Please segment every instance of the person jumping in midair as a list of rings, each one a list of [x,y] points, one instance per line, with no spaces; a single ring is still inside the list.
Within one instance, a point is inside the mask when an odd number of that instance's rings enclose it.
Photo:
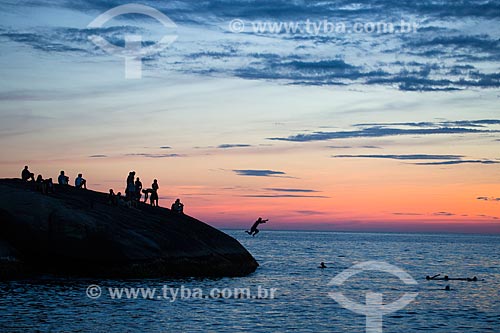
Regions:
[[[254,237],[255,235],[259,233],[259,231],[257,227],[260,225],[258,224],[263,224],[270,220],[267,220],[269,219],[263,220],[260,216],[258,219],[253,225],[249,231],[248,230],[246,231],[245,232]]]

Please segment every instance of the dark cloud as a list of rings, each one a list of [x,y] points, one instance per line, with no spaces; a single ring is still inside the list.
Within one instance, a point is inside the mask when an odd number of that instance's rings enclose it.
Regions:
[[[184,155],[178,154],[161,154],[143,153],[132,153],[130,154],[126,154],[126,156],[138,157],[155,158],[169,158],[184,157]]]
[[[500,87],[499,73],[483,72],[472,70],[473,65],[439,65],[435,63],[420,64],[416,69],[408,69],[406,65],[394,63],[378,64],[375,68],[352,64],[340,59],[325,59],[314,61],[307,60],[296,55],[262,58],[250,60],[250,65],[242,68],[233,69],[233,75],[247,79],[254,79],[275,80],[294,85],[347,85],[357,83],[371,85],[385,85],[397,87],[404,91],[452,91],[465,89],[470,87],[491,88]],[[437,55],[424,54],[420,51],[420,56],[432,59]],[[500,58],[490,55],[493,61]],[[444,54],[452,55],[454,51],[449,51]],[[470,53],[456,56],[465,57]],[[390,53],[401,51],[397,49]],[[247,53],[246,57],[251,57]]]
[[[499,202],[500,200],[500,196],[499,198],[491,197],[481,196],[483,197],[477,197],[477,200],[488,201]]]
[[[161,146],[160,149],[172,149],[172,147],[168,146]]]
[[[479,217],[490,218],[496,220],[500,219],[499,217],[482,214],[478,214],[480,215],[475,215]]]
[[[447,134],[491,133],[496,133],[500,132],[499,130],[488,129],[487,127],[493,125],[500,125],[500,119],[480,119],[478,120],[444,121],[436,122],[405,122],[383,123],[363,123],[353,124],[359,129],[348,131],[334,131],[328,132],[320,131],[309,133],[299,134],[282,138],[268,138],[269,140],[290,141],[296,142],[319,141],[337,139],[345,139],[370,137],[368,138],[405,135],[424,135]],[[335,148],[346,147],[352,147],[350,146],[330,146]],[[365,148],[370,147],[374,146],[365,146]]]
[[[297,142],[322,141],[336,139],[359,138],[366,138],[407,135],[425,135],[448,134],[458,134],[481,133],[496,133],[500,131],[496,130],[486,130],[458,127],[448,127],[432,128],[410,129],[377,127],[371,127],[369,128],[364,128],[359,130],[347,131],[325,132],[317,132],[293,135],[288,137],[281,137],[267,138],[270,140],[288,141]]]
[[[33,49],[46,52],[66,53],[99,54],[105,54],[105,52],[96,47],[89,39],[90,36],[97,35],[101,36],[111,43],[120,47],[124,46],[125,40],[124,36],[127,34],[145,34],[144,30],[138,27],[122,25],[122,26],[107,27],[101,28],[85,28],[81,29],[64,27],[37,29],[33,31],[22,32],[18,31],[5,31],[0,33],[0,37],[6,38],[15,42],[31,46]],[[143,44],[152,44],[152,41],[144,41]]]
[[[241,176],[245,176],[266,177],[273,177],[277,176],[286,175],[286,173],[285,172],[269,170],[255,170],[249,169],[247,170],[233,170],[234,173]]]
[[[282,188],[265,188],[265,190],[279,192],[289,192],[308,193],[315,193],[319,191],[307,189],[300,189]]]
[[[392,213],[393,215],[402,216],[421,216],[425,214],[417,213],[411,213],[399,212],[396,212]]]
[[[190,58],[195,59],[204,58],[204,57],[212,59],[219,59],[236,56],[237,55],[236,50],[232,50],[231,52],[227,52],[209,51],[192,53],[187,56]]]
[[[464,156],[458,155],[439,155],[417,154],[409,154],[407,155],[336,155],[331,157],[338,158],[364,158],[385,159],[408,160],[455,160],[460,159]]]
[[[91,158],[105,158],[109,156],[102,154],[98,154],[89,156]]]
[[[328,146],[328,148],[337,149],[350,149],[355,148],[372,149],[382,149],[381,147],[370,145],[364,145],[366,146],[361,146],[357,147],[353,146]]]
[[[350,64],[341,59],[326,59],[315,61],[309,61],[304,59],[287,61],[281,57],[278,59],[260,59],[243,68],[235,69],[234,74],[235,76],[247,79],[271,79],[281,81],[286,81],[295,85],[342,85],[372,78],[376,78],[380,79],[391,75],[383,70],[366,70],[361,67]],[[296,57],[291,55],[288,59]]]
[[[216,147],[220,149],[224,149],[239,148],[252,147],[252,145],[246,144],[222,144]]]
[[[154,7],[166,13],[177,21],[192,21],[192,15],[209,16],[216,12],[220,17],[237,17],[247,19],[259,19],[272,17],[278,19],[301,19],[306,14],[315,17],[342,17],[357,18],[378,17],[388,19],[388,12],[399,17],[403,15],[423,15],[429,19],[448,18],[458,19],[466,17],[491,19],[500,17],[500,5],[496,0],[440,1],[430,1],[410,2],[394,0],[359,0],[354,4],[349,0],[311,2],[305,1],[276,0],[264,3],[258,0],[236,1],[227,0],[211,1],[198,1],[180,0],[173,2],[161,2],[153,0],[144,0],[139,2]],[[23,1],[24,5],[35,7],[49,6],[65,8],[92,13],[104,11],[125,3],[120,0],[83,0],[65,1],[43,0],[38,1],[32,0]],[[14,8],[18,7],[18,1],[4,0],[6,6]]]
[[[323,215],[327,214],[325,212],[310,210],[297,210],[299,211],[295,211],[295,213],[308,216],[317,215]]]
[[[432,215],[439,216],[453,216],[457,215],[449,212],[437,212]]]
[[[440,48],[447,47],[455,49],[473,50],[485,52],[496,52],[500,46],[500,40],[491,38],[487,35],[460,35],[456,36],[440,36],[428,40],[422,39],[407,43],[407,46],[412,48],[425,47],[425,48],[434,47]]]
[[[440,1],[442,2],[424,1],[416,4],[416,9],[422,14],[427,14],[434,15],[438,17],[449,18],[454,17],[458,18],[469,17],[475,17],[496,18],[500,17],[500,4],[496,1],[483,1],[473,0],[469,2],[453,1]]]
[[[500,119],[480,119],[478,120],[469,120],[451,121],[429,122],[404,122],[382,123],[361,123],[355,124],[352,126],[361,127],[367,127],[380,126],[385,127],[404,126],[425,128],[428,127],[452,127],[456,126],[461,127],[478,127],[483,128],[489,125],[500,125]]]
[[[454,160],[456,161],[452,161],[432,162],[424,162],[414,163],[412,164],[419,165],[447,165],[468,164],[500,164],[500,162],[499,161],[485,160]]]

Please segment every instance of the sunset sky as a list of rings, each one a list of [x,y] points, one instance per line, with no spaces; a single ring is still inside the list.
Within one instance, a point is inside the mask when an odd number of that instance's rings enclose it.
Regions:
[[[470,1],[467,6],[456,1],[420,1],[412,6],[389,0],[331,1],[136,1],[160,10],[178,26],[170,31],[154,20],[138,15],[117,17],[102,28],[86,28],[98,15],[127,1],[0,1],[0,115],[0,178],[19,177],[23,165],[29,165],[32,172],[55,178],[62,169],[73,179],[82,172],[92,190],[124,192],[126,175],[133,169],[147,187],[157,177],[160,187],[160,205],[169,206],[178,196],[184,202],[186,213],[219,228],[247,228],[259,216],[271,219],[265,229],[500,233],[500,29],[498,25],[500,6],[497,1]],[[251,22],[303,22],[308,19],[318,22],[325,19],[338,22],[417,22],[420,30],[411,34],[327,34],[254,32]],[[145,45],[151,45],[165,34],[177,35],[177,40],[165,49],[143,60],[142,80],[125,79],[124,59],[103,51],[87,38],[97,33],[122,48],[125,34],[141,34]],[[236,18],[247,24],[242,33],[230,32],[229,23]]]

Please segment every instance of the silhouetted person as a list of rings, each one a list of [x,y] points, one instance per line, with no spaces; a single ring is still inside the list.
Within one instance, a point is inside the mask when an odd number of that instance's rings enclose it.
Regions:
[[[183,214],[184,203],[183,205],[180,201],[180,199],[176,199],[176,201],[172,204],[171,209],[172,212],[179,214]]]
[[[125,191],[126,198],[130,200],[131,199],[135,196],[135,187],[134,183],[135,177],[135,171],[130,171],[126,181],[127,185]]]
[[[324,262],[321,262],[319,267],[318,268],[322,269],[327,268],[327,267]]]
[[[35,182],[34,173],[32,173],[28,170],[28,166],[25,166],[23,170],[22,169],[21,177],[23,181],[27,181],[31,180],[31,181]]]
[[[127,185],[126,192],[126,196],[127,200],[134,200],[136,191],[135,189],[135,185],[133,179],[131,183],[130,181]]]
[[[153,190],[150,188],[146,189],[143,189],[142,192],[143,193],[145,194],[144,201],[145,204],[148,200],[150,194],[153,193]]]
[[[263,220],[260,216],[258,219],[253,225],[249,231],[246,231],[248,234],[254,236],[259,233],[258,226],[267,222],[268,220],[269,219]]]
[[[158,207],[158,200],[159,202],[158,191],[159,187],[157,179],[154,179],[153,183],[151,187],[152,191],[150,196],[150,200],[151,206],[155,206]]]
[[[449,285],[446,285],[445,289],[443,290],[447,291],[450,291],[451,289]]]
[[[131,204],[130,201],[128,201],[124,200],[122,195],[121,192],[118,192],[116,196],[116,199],[118,206],[122,206],[124,207],[131,208]]]
[[[87,189],[86,184],[86,180],[84,179],[82,174],[80,173],[76,179],[75,180],[75,187],[78,188],[82,188]]]
[[[36,190],[41,192],[43,194],[54,193],[54,187],[53,183],[52,178],[47,179],[43,179],[42,175],[38,175],[36,181]]]
[[[136,199],[139,203],[140,202],[141,196],[142,187],[143,187],[142,183],[139,178],[138,176],[137,178],[134,185],[135,189],[135,201]]]
[[[431,277],[429,276],[426,276],[426,280],[433,280],[442,274],[437,274]]]
[[[63,171],[61,171],[59,176],[58,177],[58,184],[63,185],[68,185],[69,183],[69,177],[65,176],[65,172]]]
[[[130,173],[129,171],[129,174],[127,178],[127,185],[131,183],[134,183],[135,175],[136,174],[135,171],[131,171]]]
[[[43,185],[45,192],[45,194],[51,193],[55,193],[55,188],[53,183],[53,179],[52,178],[48,178],[48,179],[43,180]]]
[[[39,174],[36,179],[35,183],[35,187],[36,191],[41,191],[39,192],[45,193],[44,188],[44,181],[42,175]]]
[[[113,190],[114,189],[110,189],[107,197],[108,203],[109,205],[116,206],[117,204],[117,199],[115,194]]]

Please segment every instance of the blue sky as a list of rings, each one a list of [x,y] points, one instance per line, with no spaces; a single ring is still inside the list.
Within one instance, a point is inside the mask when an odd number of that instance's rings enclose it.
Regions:
[[[498,18],[500,10],[498,1],[421,1],[412,4],[399,1],[380,0],[376,1],[252,1],[137,1],[162,11],[178,25],[178,30],[171,32],[179,36],[177,42],[165,50],[148,58],[145,66],[156,75],[166,75],[170,72],[278,81],[287,84],[310,85],[334,85],[355,84],[388,86],[403,90],[418,91],[448,90],[472,88],[498,88],[500,83],[496,65],[500,55]],[[106,55],[88,40],[88,36],[96,33],[96,29],[86,29],[87,25],[99,14],[115,6],[129,3],[125,1],[2,1],[1,41],[10,48],[29,47],[40,57],[49,55],[83,63],[94,62]],[[325,19],[335,23],[372,22],[384,21],[398,25],[402,20],[418,24],[417,33],[401,34],[313,34],[301,33],[289,34],[253,33],[250,28],[251,22],[267,21],[280,22],[302,22],[306,20],[320,22]],[[155,38],[164,34],[160,24],[144,17],[128,15],[114,20],[98,32],[112,42],[123,44],[123,35],[127,33],[143,34],[145,40],[153,43]],[[228,24],[232,19],[240,19],[248,23],[245,33],[235,34],[229,31]]]

